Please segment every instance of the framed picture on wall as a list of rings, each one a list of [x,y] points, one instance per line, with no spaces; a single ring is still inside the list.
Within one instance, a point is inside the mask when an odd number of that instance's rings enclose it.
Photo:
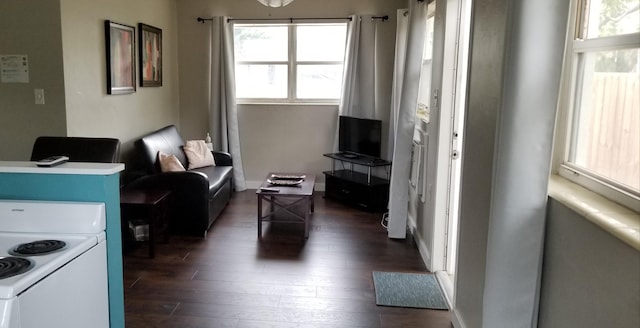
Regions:
[[[141,23],[138,24],[139,35],[139,60],[140,82],[140,87],[153,87],[162,86],[162,30],[152,26]]]
[[[136,92],[135,59],[135,27],[117,23],[107,20],[105,24],[106,54],[107,76],[107,94],[124,94]]]

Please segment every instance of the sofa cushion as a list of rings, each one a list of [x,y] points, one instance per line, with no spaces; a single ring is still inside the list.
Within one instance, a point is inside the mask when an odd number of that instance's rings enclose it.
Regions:
[[[182,149],[184,142],[175,125],[171,125],[155,131],[143,137],[135,142],[136,148],[139,149],[141,155],[146,165],[151,171],[150,173],[157,173],[161,172],[159,163],[157,160],[157,155],[159,151],[168,154],[173,154],[179,160],[183,167],[187,167],[187,159]]]
[[[189,171],[199,172],[206,175],[209,181],[209,187],[210,193],[214,193],[227,181],[232,178],[232,166],[206,166],[208,167],[197,168]]]
[[[175,155],[171,154],[167,154],[160,151],[158,153],[158,159],[160,166],[162,172],[176,172],[185,171],[185,169]]]
[[[192,169],[215,165],[215,161],[211,151],[208,148],[204,140],[188,140],[184,146],[183,149],[185,153],[188,160],[188,168]]]

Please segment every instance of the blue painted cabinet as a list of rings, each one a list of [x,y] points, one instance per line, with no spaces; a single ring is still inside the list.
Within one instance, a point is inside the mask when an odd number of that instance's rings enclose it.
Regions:
[[[0,162],[0,199],[23,200],[74,201],[101,202],[105,203],[106,213],[107,256],[109,287],[110,327],[115,328],[125,327],[124,312],[123,265],[122,256],[120,205],[119,185],[120,173],[124,168],[124,164],[80,163],[66,163],[56,168],[37,168],[32,162]]]

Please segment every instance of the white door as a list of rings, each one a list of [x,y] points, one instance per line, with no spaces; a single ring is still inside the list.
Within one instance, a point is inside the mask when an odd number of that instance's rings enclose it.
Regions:
[[[438,158],[439,169],[437,175],[446,177],[446,182],[439,184],[437,190],[438,200],[445,199],[436,203],[435,211],[436,215],[434,233],[434,241],[440,244],[443,248],[442,265],[437,273],[445,294],[451,304],[455,308],[455,275],[457,260],[460,185],[461,171],[461,157],[465,155],[461,153],[464,128],[464,112],[466,100],[467,74],[469,43],[470,13],[471,0],[447,0],[446,17],[446,30],[444,39],[444,59],[442,64],[444,69],[442,88],[442,99],[440,123],[440,138]]]
[[[472,0],[448,0],[447,21],[447,32],[444,43],[454,44],[455,53],[453,55],[453,75],[451,98],[451,103],[453,107],[449,134],[450,138],[449,165],[448,200],[447,218],[445,236],[446,234],[445,267],[445,271],[450,275],[455,275],[457,256],[460,183],[461,164],[462,135],[464,131],[464,112],[466,100],[467,74],[471,12],[470,8]],[[444,135],[448,131],[442,131]]]
[[[425,192],[427,197],[422,213],[427,233],[426,241],[429,257],[427,265],[431,271],[455,272],[457,237],[458,207],[460,172],[459,161],[463,129],[462,120],[466,89],[466,68],[468,49],[468,25],[467,3],[471,0],[442,0],[437,2],[435,10],[434,30],[431,70],[432,70],[429,97],[430,118],[427,130],[429,141],[427,148]]]

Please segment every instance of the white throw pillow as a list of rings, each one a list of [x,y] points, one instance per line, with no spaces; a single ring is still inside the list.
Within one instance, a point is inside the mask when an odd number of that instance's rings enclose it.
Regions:
[[[192,169],[202,167],[211,166],[215,166],[215,161],[212,152],[208,148],[204,140],[188,140],[183,148],[188,160],[188,169]]]
[[[172,172],[185,171],[185,169],[181,163],[174,154],[167,154],[160,151],[158,153],[158,159],[160,163],[160,167],[162,172]]]

